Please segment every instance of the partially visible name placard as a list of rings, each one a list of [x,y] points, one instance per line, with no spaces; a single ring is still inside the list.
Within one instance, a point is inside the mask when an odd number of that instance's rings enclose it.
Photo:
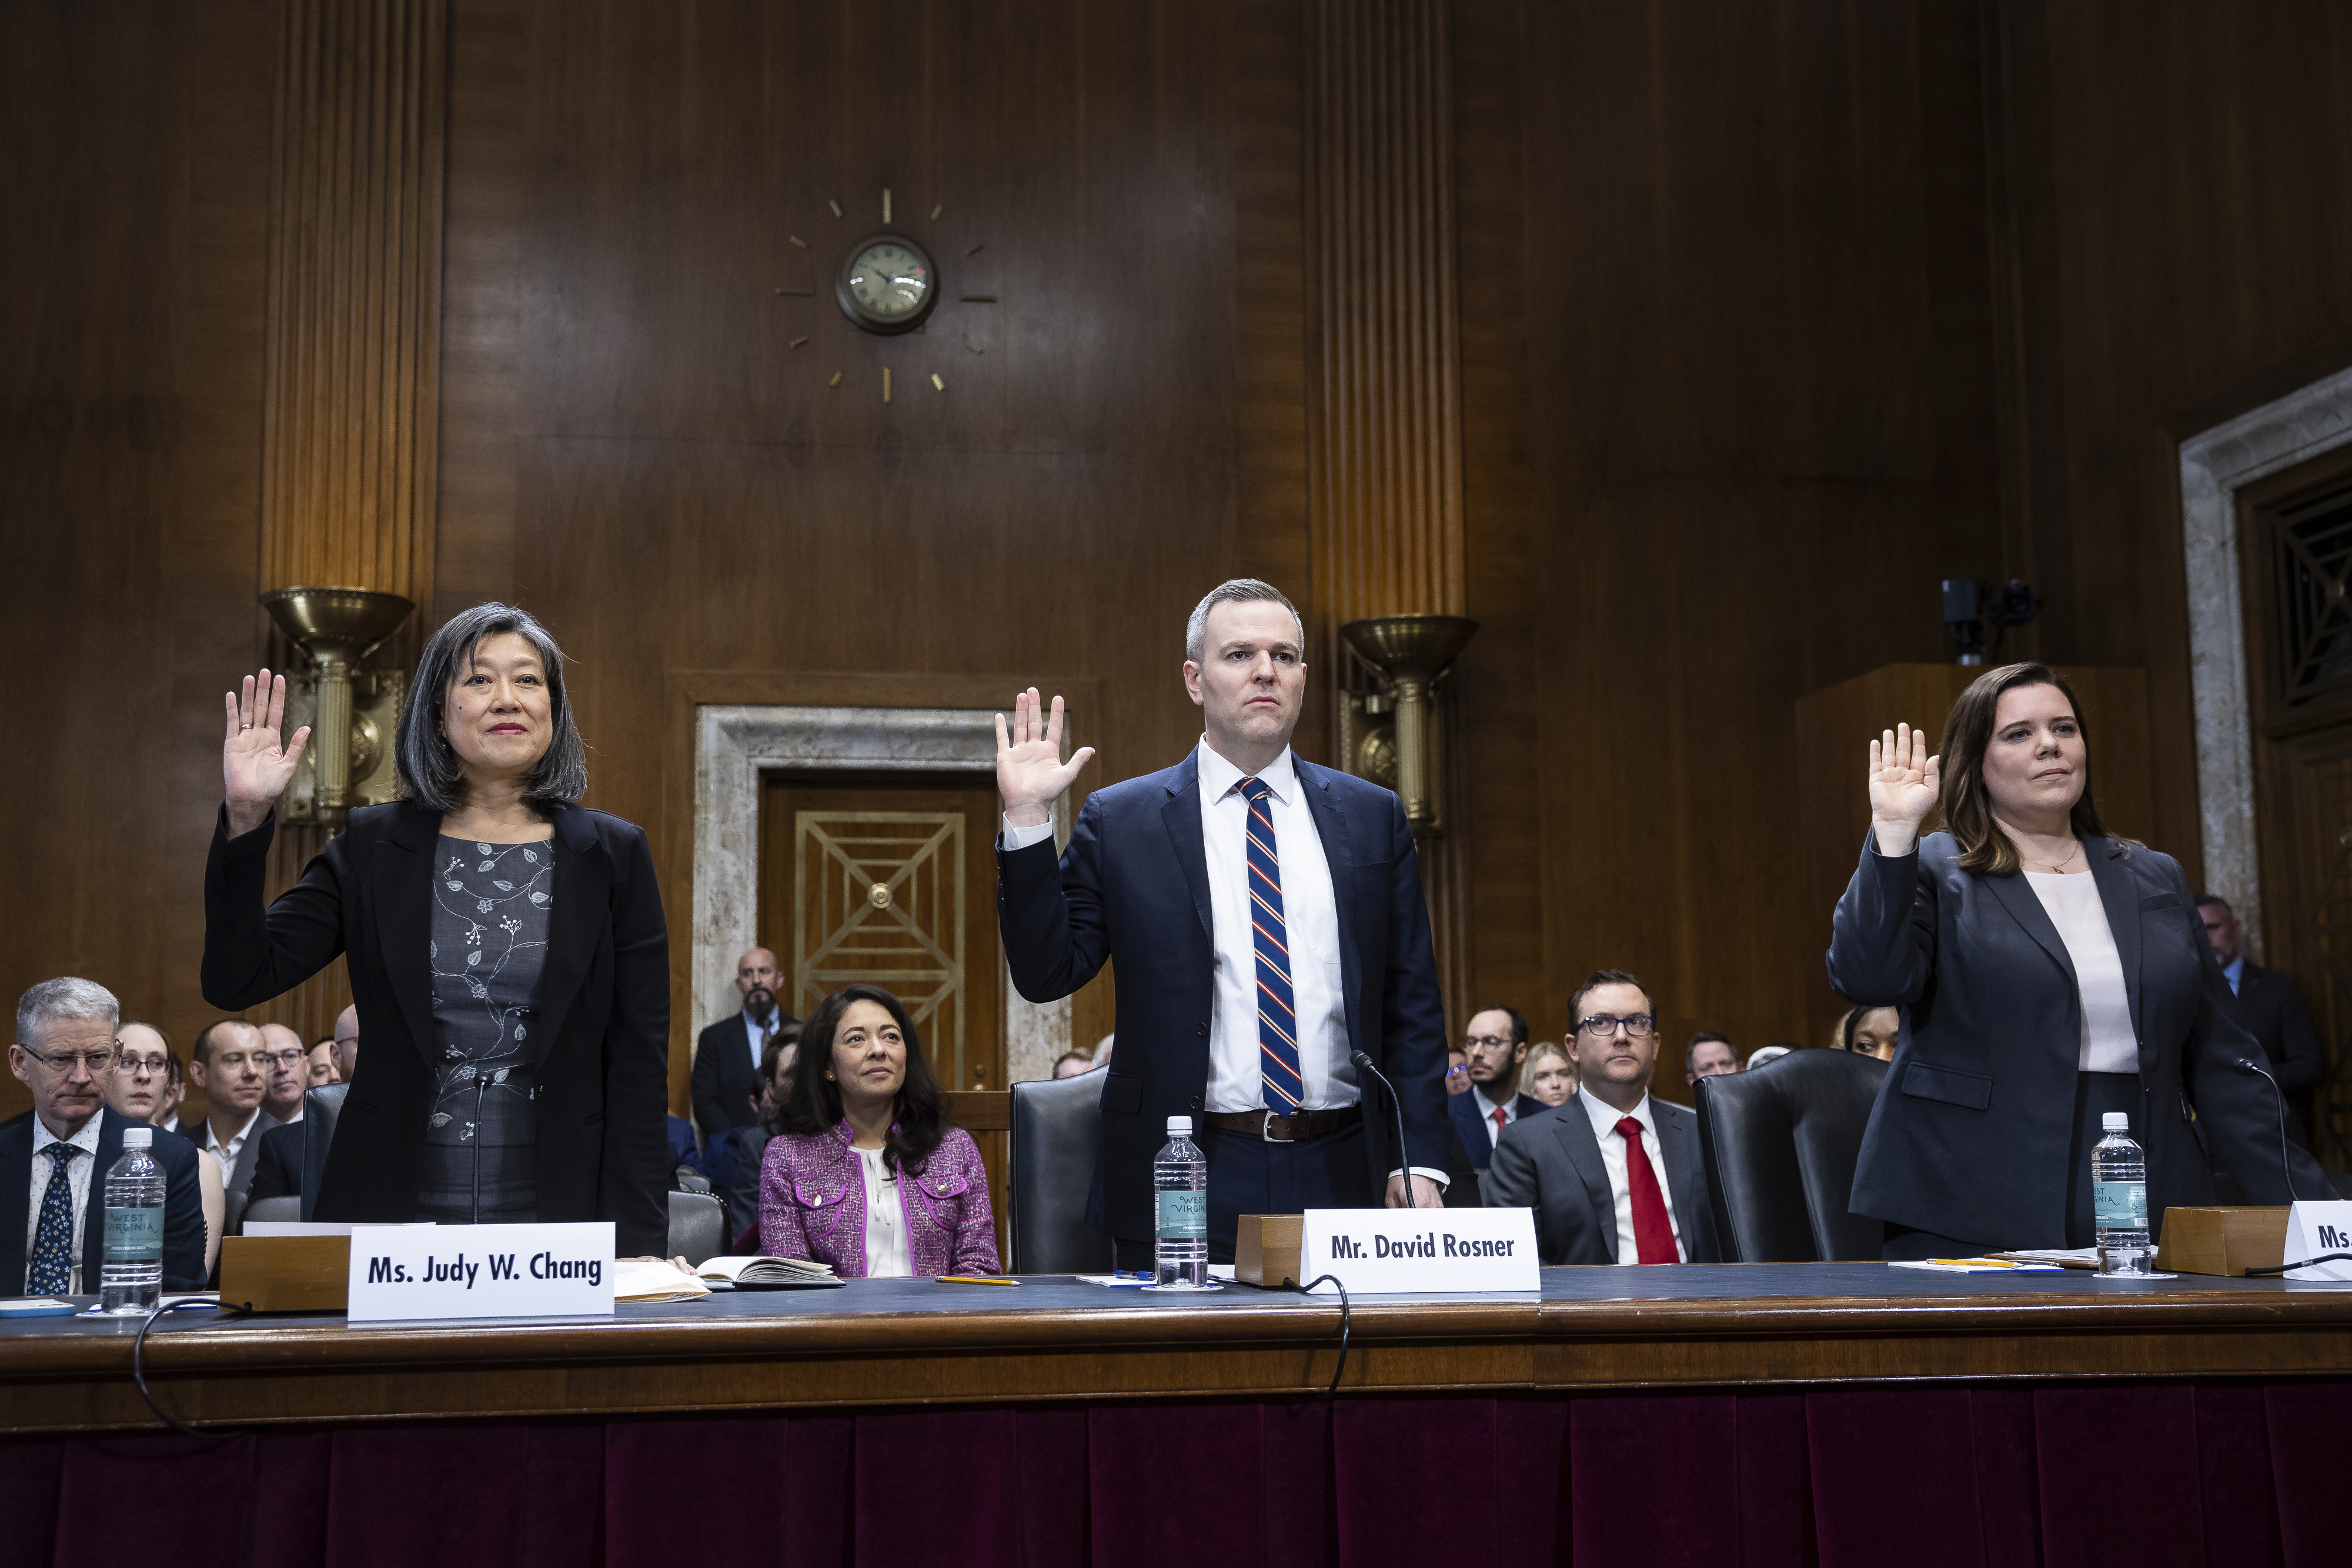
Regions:
[[[1538,1266],[1531,1209],[1497,1207],[1451,1209],[1309,1209],[1302,1216],[1301,1282],[1327,1274],[1335,1275],[1351,1293],[1432,1293],[1538,1291]],[[1334,1293],[1327,1283],[1314,1287],[1315,1293]]]
[[[425,1320],[609,1315],[614,1312],[615,1235],[612,1222],[514,1225],[358,1227],[351,1234],[347,1317],[352,1322]]]
[[[2352,1253],[2352,1201],[2296,1202],[2291,1206],[2284,1262],[2341,1252]],[[2352,1261],[2337,1260],[2292,1271],[2286,1277],[2292,1280],[2352,1281]]]

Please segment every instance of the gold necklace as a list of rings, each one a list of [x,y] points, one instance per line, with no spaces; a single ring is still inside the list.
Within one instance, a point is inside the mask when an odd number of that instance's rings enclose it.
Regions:
[[[2082,852],[2082,845],[2079,840],[2074,842],[2074,849],[2061,861],[2055,863],[2042,862],[2049,873],[2059,873]],[[2029,866],[2037,863],[2028,859],[2027,862]],[[2021,850],[2021,859],[2027,859],[2022,854]]]

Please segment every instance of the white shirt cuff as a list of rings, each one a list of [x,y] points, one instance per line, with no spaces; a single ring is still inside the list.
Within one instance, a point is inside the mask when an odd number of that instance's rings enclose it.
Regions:
[[[1433,1181],[1443,1190],[1450,1185],[1450,1176],[1443,1169],[1425,1167],[1412,1167],[1412,1174],[1423,1176]],[[1392,1179],[1400,1174],[1392,1169],[1388,1175]]]
[[[1054,825],[1050,816],[1046,822],[1034,826],[1017,827],[1011,823],[1008,817],[1003,821],[1000,845],[1006,852],[1015,852],[1051,838],[1054,832]]]

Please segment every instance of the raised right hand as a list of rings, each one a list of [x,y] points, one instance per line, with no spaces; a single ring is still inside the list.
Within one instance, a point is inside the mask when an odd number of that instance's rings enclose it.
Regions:
[[[279,732],[285,707],[285,680],[264,667],[257,675],[244,678],[240,693],[225,694],[226,725],[224,749],[224,780],[230,834],[236,837],[262,824],[290,781],[311,734],[308,726],[296,730],[289,743],[281,746]]]
[[[1928,755],[1925,735],[1904,723],[1870,744],[1868,783],[1873,829],[1883,854],[1907,855],[1916,842],[1920,823],[1937,808],[1940,793],[1940,757]]]
[[[1049,715],[1036,687],[1018,695],[1010,735],[1003,714],[996,716],[996,775],[1008,821],[1017,827],[1037,826],[1050,821],[1052,802],[1065,793],[1094,752],[1092,747],[1080,747],[1065,764],[1059,752],[1064,725],[1063,698],[1054,697]]]

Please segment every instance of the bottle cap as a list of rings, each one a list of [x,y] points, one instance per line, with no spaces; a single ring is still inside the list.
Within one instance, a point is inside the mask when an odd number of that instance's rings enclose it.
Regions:
[[[1192,1130],[1192,1121],[1189,1115],[1172,1115],[1167,1118],[1166,1129],[1170,1134],[1189,1136]]]
[[[2103,1113],[2102,1127],[2106,1132],[2127,1132],[2129,1124],[2128,1113],[2117,1112]]]
[[[152,1145],[153,1128],[146,1124],[125,1128],[123,1134],[123,1145],[126,1150],[148,1148]]]

